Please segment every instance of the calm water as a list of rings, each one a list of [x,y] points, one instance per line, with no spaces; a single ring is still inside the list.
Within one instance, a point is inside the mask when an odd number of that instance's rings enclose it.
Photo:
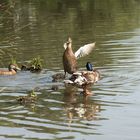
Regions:
[[[140,89],[140,62],[140,2],[137,0],[116,0],[112,1],[108,0],[89,0],[85,1],[81,0],[53,0],[29,0],[0,0],[0,68],[6,68],[12,56],[16,58],[19,64],[23,63],[39,55],[44,61],[44,69],[40,74],[35,74],[28,72],[20,72],[14,76],[0,76],[0,140],[31,139],[35,140],[42,139],[62,139],[89,140],[93,139],[100,140],[140,140],[140,101],[139,103],[140,95],[139,93]],[[63,48],[63,44],[69,35],[73,38],[73,50],[77,50],[80,46],[90,42],[97,42],[94,52],[88,56],[79,60],[79,69],[85,69],[85,65],[87,61],[93,62],[95,68],[98,68],[102,75],[102,79],[98,83],[91,87],[93,95],[86,98],[80,94],[81,90],[73,87],[65,87],[63,82],[52,82],[51,76],[58,72],[63,72],[62,60]],[[27,91],[35,89],[38,97],[36,104],[21,105],[14,99],[19,96],[27,95]],[[53,86],[57,86],[58,90],[52,90]]]

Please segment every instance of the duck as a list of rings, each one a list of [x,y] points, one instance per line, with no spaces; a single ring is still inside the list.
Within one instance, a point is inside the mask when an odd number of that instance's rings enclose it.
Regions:
[[[62,73],[57,73],[53,75],[52,76],[52,82],[58,82],[65,79],[65,75]]]
[[[67,42],[65,43],[64,44],[64,50],[65,48],[63,55],[63,64],[65,75],[66,77],[66,73],[72,74],[76,72],[78,68],[77,67],[77,59],[80,59],[78,58],[83,57],[89,54],[95,47],[96,42],[88,44],[85,45],[81,47],[74,53],[72,47],[72,39],[69,37]]]
[[[14,75],[18,72],[16,71],[21,69],[16,65],[18,64],[9,64],[8,69],[9,70],[0,70],[0,75]]]
[[[17,98],[16,99],[20,104],[33,103],[35,103],[37,99],[37,95],[36,94],[33,89],[32,91],[31,89],[31,91],[29,91],[27,96],[20,96]]]
[[[68,80],[64,80],[65,85],[66,84],[70,84],[78,87],[82,87],[84,94],[86,94],[86,95],[91,93],[87,88],[88,86],[97,82],[100,80],[100,74],[98,70],[94,69],[93,70],[93,65],[89,62],[87,62],[86,66],[87,70],[83,71],[76,72],[72,74],[72,75]]]

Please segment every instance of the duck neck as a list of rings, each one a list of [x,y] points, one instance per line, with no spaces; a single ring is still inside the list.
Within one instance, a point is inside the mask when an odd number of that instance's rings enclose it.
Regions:
[[[67,47],[67,51],[70,53],[73,53],[71,42]]]

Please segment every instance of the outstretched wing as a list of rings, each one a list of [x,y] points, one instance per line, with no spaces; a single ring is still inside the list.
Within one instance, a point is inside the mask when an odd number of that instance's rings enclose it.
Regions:
[[[75,56],[78,60],[78,58],[83,57],[87,55],[92,51],[95,46],[95,44],[96,42],[89,44],[87,44],[79,48],[75,53]]]

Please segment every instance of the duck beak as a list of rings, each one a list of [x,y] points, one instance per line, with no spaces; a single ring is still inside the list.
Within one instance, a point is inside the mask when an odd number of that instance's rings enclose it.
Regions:
[[[20,71],[21,69],[18,67],[15,68]]]

